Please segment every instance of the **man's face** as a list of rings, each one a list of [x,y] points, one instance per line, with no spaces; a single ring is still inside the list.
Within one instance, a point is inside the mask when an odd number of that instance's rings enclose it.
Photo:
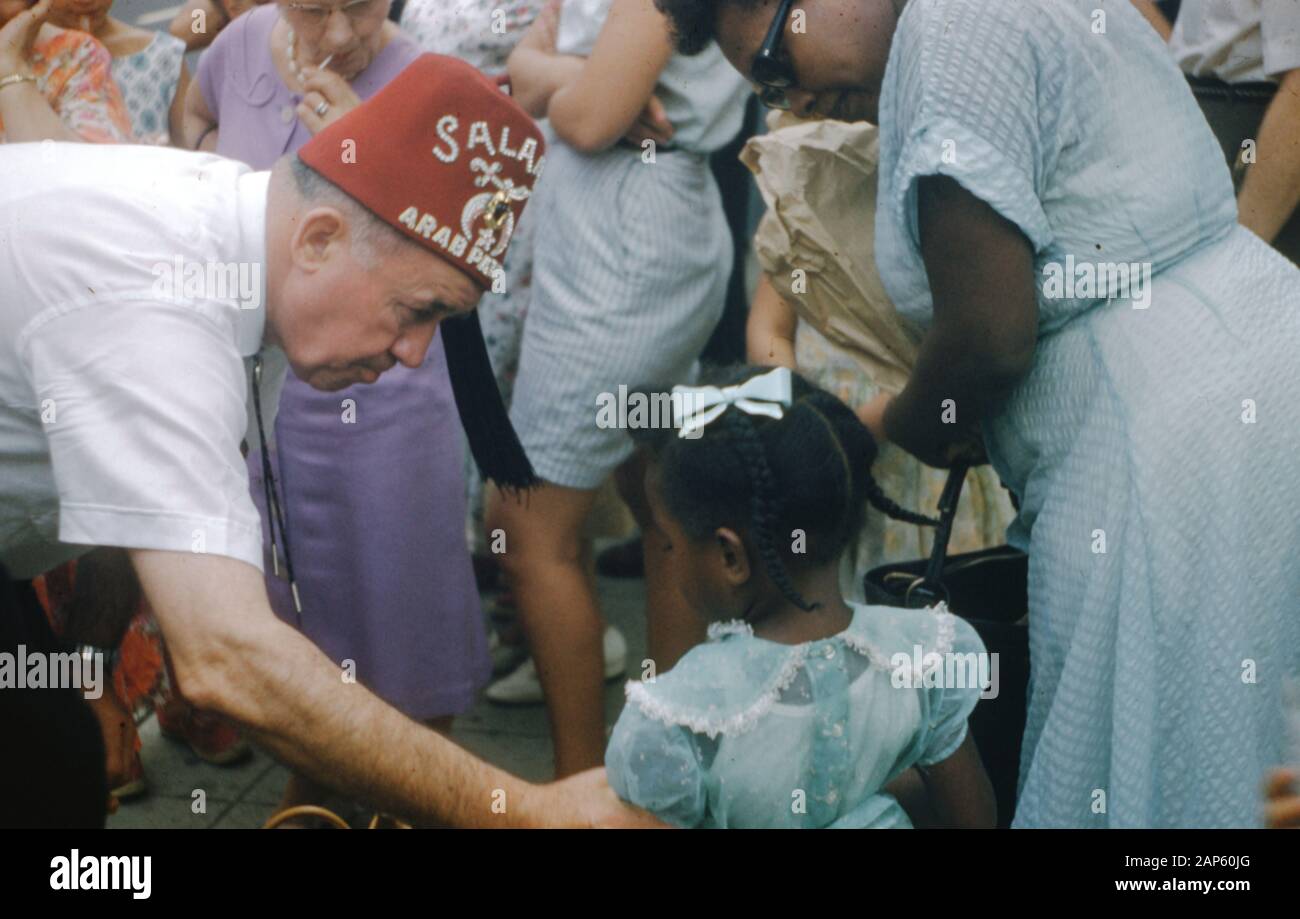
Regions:
[[[820,0],[810,3],[796,3],[786,24],[780,45],[780,54],[792,64],[796,83],[787,93],[792,112],[800,117],[821,117],[849,121],[876,121],[880,88],[897,19],[892,0]],[[744,77],[752,79],[751,64],[777,11],[777,0],[770,0],[751,9],[728,3],[720,6],[715,25],[718,43],[725,57]]]
[[[388,254],[380,254],[372,265],[355,257],[342,215],[328,207],[318,207],[303,216],[300,229],[293,236],[292,268],[283,288],[276,323],[276,336],[296,375],[317,389],[333,391],[358,383],[371,383],[397,363],[414,368],[423,361],[440,320],[474,310],[483,291],[447,261],[411,242]]]

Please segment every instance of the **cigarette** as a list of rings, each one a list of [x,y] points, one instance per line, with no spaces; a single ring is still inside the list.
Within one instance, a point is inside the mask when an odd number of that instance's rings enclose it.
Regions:
[[[324,70],[329,64],[332,60],[335,55],[330,53],[318,66],[318,70]]]

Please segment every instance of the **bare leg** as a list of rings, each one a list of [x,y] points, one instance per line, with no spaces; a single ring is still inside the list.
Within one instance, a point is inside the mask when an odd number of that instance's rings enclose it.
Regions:
[[[545,696],[555,750],[556,777],[563,777],[603,763],[605,742],[603,703],[603,623],[583,549],[582,528],[594,502],[595,492],[545,484],[521,499],[505,496],[494,487],[488,497],[488,528],[504,530],[507,550],[499,557],[512,590]]]
[[[685,653],[705,639],[706,627],[702,618],[689,608],[666,570],[665,557],[661,549],[667,538],[653,523],[645,495],[644,480],[646,461],[644,454],[637,452],[616,471],[616,481],[620,494],[637,521],[642,533],[646,590],[647,643],[649,654],[657,673],[663,673],[672,668]]]

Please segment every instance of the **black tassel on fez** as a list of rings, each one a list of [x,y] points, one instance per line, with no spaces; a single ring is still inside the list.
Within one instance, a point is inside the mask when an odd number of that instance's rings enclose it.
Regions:
[[[478,313],[475,309],[468,314],[443,321],[439,327],[442,338],[456,405],[471,451],[482,474],[504,490],[519,490],[533,487],[540,483],[511,424],[488,357]]]

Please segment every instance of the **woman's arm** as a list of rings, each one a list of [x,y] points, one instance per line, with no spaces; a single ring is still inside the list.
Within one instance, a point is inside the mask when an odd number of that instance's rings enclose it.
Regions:
[[[173,146],[184,147],[184,123],[188,91],[192,80],[186,64],[182,58],[180,74],[169,111],[169,131],[170,141]]]
[[[539,14],[507,59],[507,72],[510,78],[513,98],[534,118],[544,118],[552,96],[559,88],[578,77],[586,61],[581,57],[557,54],[555,50],[560,5],[558,0],[552,0]]]
[[[929,176],[920,180],[918,195],[920,244],[933,298],[934,317],[907,385],[884,412],[883,425],[888,438],[930,465],[947,466],[954,449],[978,437],[978,424],[1031,368],[1036,343],[1038,319],[1032,248],[1019,229],[948,176]],[[955,422],[947,410],[955,408]]]
[[[596,152],[612,146],[628,133],[650,101],[661,73],[675,51],[667,19],[655,8],[653,0],[614,0],[592,52],[576,78],[555,91],[550,100],[547,113],[558,136],[575,149],[585,152]]]
[[[64,124],[41,93],[34,82],[23,82],[0,89],[0,124],[4,124],[5,140],[12,143],[50,140],[80,142],[81,138]]]
[[[751,364],[762,366],[783,366],[796,370],[795,342],[798,320],[794,310],[775,289],[766,274],[760,274],[746,326],[747,358]]]
[[[212,113],[203,97],[198,80],[190,80],[187,87],[178,146],[190,149],[214,150],[216,146],[218,134],[216,116]]]
[[[997,808],[995,795],[973,739],[969,733],[953,755],[934,765],[918,769],[937,827],[989,829],[997,825]]]
[[[1248,170],[1238,197],[1239,222],[1268,242],[1272,242],[1291,218],[1300,203],[1300,119],[1300,68],[1289,72],[1281,79],[1278,91],[1266,112],[1258,133],[1258,159]]]

